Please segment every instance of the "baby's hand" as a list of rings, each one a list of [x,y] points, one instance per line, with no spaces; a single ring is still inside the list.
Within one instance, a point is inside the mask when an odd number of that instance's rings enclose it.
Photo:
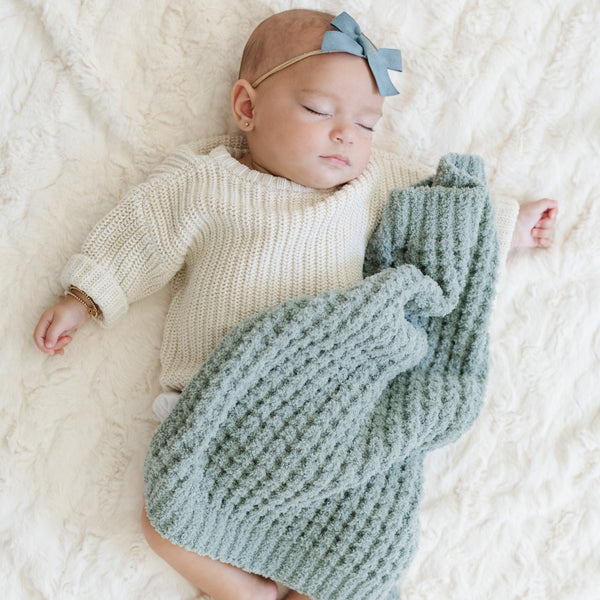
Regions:
[[[547,248],[551,246],[553,242],[555,233],[556,219],[558,211],[558,203],[554,200],[545,198],[539,200],[522,204],[519,211],[511,245],[512,248],[531,248],[536,247]]]
[[[71,333],[75,331],[90,318],[89,314],[85,306],[70,296],[66,296],[63,300],[45,311],[40,318],[33,335],[37,347],[43,352],[52,355],[64,355],[64,347],[72,341]]]

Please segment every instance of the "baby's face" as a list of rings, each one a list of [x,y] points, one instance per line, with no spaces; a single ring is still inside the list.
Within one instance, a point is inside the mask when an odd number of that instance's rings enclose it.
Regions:
[[[357,177],[364,171],[370,158],[373,129],[381,117],[384,98],[379,95],[366,60],[342,52],[309,57],[269,77],[257,87],[253,117],[253,129],[247,135],[254,169],[280,176],[309,187],[325,189],[345,183]]]

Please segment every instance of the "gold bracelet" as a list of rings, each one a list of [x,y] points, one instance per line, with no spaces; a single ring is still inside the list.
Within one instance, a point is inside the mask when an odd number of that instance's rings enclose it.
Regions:
[[[78,288],[74,286],[70,286],[70,288],[65,292],[65,296],[68,295],[74,298],[79,302],[86,307],[89,315],[93,318],[98,318],[99,310],[97,306],[93,300],[84,292]],[[78,292],[90,301],[91,305],[87,303],[84,299],[74,292]]]
[[[96,306],[95,302],[93,300],[88,294],[79,288],[73,285],[70,285],[68,290],[76,292],[82,295],[85,299],[89,301],[91,305]]]

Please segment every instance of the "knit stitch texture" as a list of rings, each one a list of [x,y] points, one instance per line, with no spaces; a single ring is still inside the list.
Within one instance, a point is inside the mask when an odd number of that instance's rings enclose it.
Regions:
[[[455,440],[475,421],[483,402],[488,368],[488,322],[494,296],[498,254],[494,217],[481,158],[449,154],[441,159],[435,176],[409,188],[393,191],[380,224],[368,243],[363,281],[350,288],[289,300],[242,323],[226,336],[182,393],[179,403],[154,435],[145,462],[146,506],[150,520],[161,535],[184,547],[281,582],[317,600],[387,600],[397,597],[396,583],[416,551],[424,453]]]

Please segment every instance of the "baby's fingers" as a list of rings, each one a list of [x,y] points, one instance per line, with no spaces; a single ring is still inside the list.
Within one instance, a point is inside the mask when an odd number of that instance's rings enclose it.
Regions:
[[[60,318],[54,318],[48,328],[45,336],[44,345],[47,350],[52,350],[54,354],[58,351],[63,349],[72,339],[69,333],[73,330],[69,327],[71,323],[64,323]]]
[[[554,237],[555,232],[554,223],[550,223],[543,219],[532,229],[532,236],[537,246],[547,248],[553,243]]]
[[[67,333],[65,326],[57,316],[53,309],[48,309],[42,316],[34,331],[34,340],[37,346],[41,351],[51,355],[58,354],[63,354],[63,348],[73,339]]]
[[[62,355],[64,354],[64,348],[72,341],[72,337],[68,335],[64,335],[59,337],[53,349],[54,353]]]
[[[547,237],[534,235],[533,238],[535,243],[537,247],[546,248],[550,247],[552,245],[553,241],[552,237]]]
[[[47,344],[47,333],[53,319],[53,313],[50,311],[46,311],[41,317],[34,331],[33,337],[37,346],[42,352],[51,353],[52,344]]]
[[[532,236],[537,246],[540,247],[547,248],[551,246],[554,240],[556,225],[556,219],[558,211],[558,207],[554,206],[544,211],[544,212],[532,230]]]

